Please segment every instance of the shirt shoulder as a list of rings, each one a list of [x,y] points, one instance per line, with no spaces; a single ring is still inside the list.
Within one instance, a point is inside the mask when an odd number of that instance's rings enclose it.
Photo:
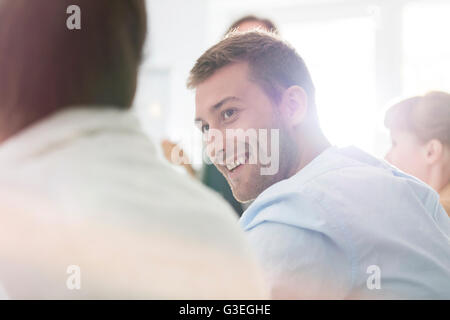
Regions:
[[[448,282],[449,266],[450,221],[439,203],[438,195],[422,182],[373,157],[355,149],[335,150],[322,154],[296,175],[274,185],[261,194],[242,216],[240,222],[255,247],[260,247],[260,243],[272,244],[275,248],[276,257],[283,257],[283,248],[277,247],[284,242],[275,239],[287,239],[285,246],[286,254],[297,257],[296,261],[310,261],[320,264],[326,263],[334,265],[334,261],[328,253],[318,260],[314,258],[318,252],[341,252],[339,256],[343,270],[351,271],[345,283],[352,288],[352,293],[356,298],[359,294],[368,295],[366,288],[367,271],[370,266],[380,266],[385,277],[394,279],[407,276],[427,289],[415,291],[405,282],[387,284],[385,292],[404,297],[418,296],[439,297],[448,295],[448,289],[444,289]],[[400,256],[409,263],[422,266],[430,272],[419,275],[412,270],[399,268],[397,262]],[[261,255],[265,258],[273,256],[263,248]],[[301,252],[294,245],[302,246]],[[298,239],[292,242],[289,238]]]
[[[440,247],[445,253],[450,237],[450,221],[439,203],[438,195],[422,182],[357,149],[328,150],[296,175],[291,178],[278,183],[267,190],[249,207],[240,220],[241,227],[248,230],[266,222],[276,222],[319,233],[332,239],[350,252],[357,254],[364,251],[375,243],[402,243],[405,239],[418,247]]]
[[[338,224],[345,222],[345,217],[369,219],[372,213],[380,218],[379,214],[415,208],[408,214],[428,214],[432,219],[438,212],[436,207],[439,201],[438,195],[421,181],[402,172],[383,161],[378,159],[355,148],[331,148],[325,151],[299,172],[291,178],[278,182],[263,192],[250,207],[244,215],[240,223],[246,226],[252,226],[263,218],[267,220],[271,212],[276,212],[272,218],[278,220],[288,220],[292,223],[300,223],[313,219]],[[404,203],[409,203],[408,208],[401,208]],[[263,213],[263,217],[257,217],[259,212]],[[274,206],[278,209],[267,209]]]

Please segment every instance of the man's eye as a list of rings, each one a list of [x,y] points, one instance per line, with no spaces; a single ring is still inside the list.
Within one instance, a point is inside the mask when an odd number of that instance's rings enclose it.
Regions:
[[[202,125],[201,129],[202,133],[206,133],[209,129],[209,125],[205,124],[206,125]]]
[[[235,111],[236,110],[230,109],[225,111],[224,110],[223,117],[226,120],[230,118],[230,117],[234,115]]]

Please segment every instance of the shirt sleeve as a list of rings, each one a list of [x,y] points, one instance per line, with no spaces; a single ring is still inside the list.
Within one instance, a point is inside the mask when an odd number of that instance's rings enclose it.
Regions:
[[[264,208],[261,214],[266,218],[247,230],[248,239],[264,271],[266,281],[270,287],[271,297],[275,299],[342,299],[348,295],[352,286],[352,267],[350,258],[340,244],[326,228],[321,227],[321,222],[314,223],[311,217],[318,216],[316,212],[304,212],[300,206],[289,206],[285,201],[282,206],[272,205]],[[294,219],[282,219],[277,217],[287,217],[292,215],[309,216],[302,225],[301,217],[296,223]],[[308,210],[314,209],[309,205]]]

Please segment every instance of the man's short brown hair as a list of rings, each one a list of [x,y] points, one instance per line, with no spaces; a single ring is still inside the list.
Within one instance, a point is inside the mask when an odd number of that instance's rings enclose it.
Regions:
[[[250,79],[258,83],[269,97],[276,103],[280,102],[282,91],[294,85],[298,85],[304,89],[308,97],[308,103],[311,117],[317,117],[315,106],[315,89],[308,70],[303,60],[291,46],[274,34],[261,31],[251,31],[249,32],[238,32],[229,34],[228,36],[205,52],[197,61],[195,65],[192,69],[188,81],[188,88],[193,89],[213,75],[217,70],[233,63],[244,62],[248,62],[250,73]]]

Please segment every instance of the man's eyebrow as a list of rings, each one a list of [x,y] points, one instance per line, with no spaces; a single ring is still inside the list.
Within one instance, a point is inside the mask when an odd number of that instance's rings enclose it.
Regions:
[[[210,111],[215,111],[219,109],[226,103],[230,101],[236,100],[240,100],[240,99],[234,96],[230,96],[223,99],[219,102],[214,105],[210,108],[212,110]]]
[[[217,103],[210,107],[211,112],[212,111],[215,111],[219,109],[226,103],[230,101],[239,100],[241,100],[240,99],[234,96],[230,96],[223,99]],[[197,118],[193,121],[195,122],[199,122],[204,121],[200,118]]]

